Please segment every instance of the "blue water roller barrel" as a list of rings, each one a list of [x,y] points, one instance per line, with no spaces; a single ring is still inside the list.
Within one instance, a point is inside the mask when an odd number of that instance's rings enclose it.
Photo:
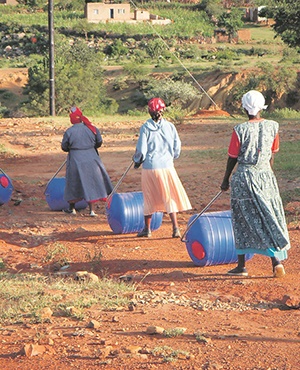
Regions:
[[[13,191],[13,187],[12,183],[10,179],[7,175],[1,174],[0,175],[0,206],[1,206],[6,203],[11,199],[11,196]]]
[[[66,181],[65,177],[55,177],[48,183],[45,192],[46,200],[51,210],[58,211],[69,208],[69,204],[68,202],[64,200],[64,192]],[[75,202],[75,207],[77,210],[81,209],[85,209],[88,205],[88,203],[84,200],[82,200],[76,203]]]
[[[186,235],[186,247],[189,254],[195,265],[200,266],[207,266],[223,264],[229,264],[237,262],[237,256],[232,225],[231,212],[230,210],[228,211],[222,211],[205,213],[198,218],[188,231]],[[193,215],[189,220],[188,224],[190,224],[198,215]],[[246,261],[254,255],[246,254]]]
[[[142,231],[144,227],[144,215],[143,211],[144,207],[144,200],[142,192],[129,192],[127,193],[114,193],[109,200],[107,204],[106,209],[107,219],[110,227],[115,234],[119,234],[136,233]],[[163,212],[158,212],[153,214],[151,221],[151,230],[157,230],[161,225],[163,217]]]

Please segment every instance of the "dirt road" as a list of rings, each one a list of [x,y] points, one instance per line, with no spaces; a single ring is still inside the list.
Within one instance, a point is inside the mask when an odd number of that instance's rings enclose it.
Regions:
[[[60,149],[60,142],[67,123],[60,119],[2,119],[1,123],[1,148],[0,167],[11,177],[14,187],[13,199],[1,207],[1,257],[8,273],[49,275],[54,273],[53,262],[45,262],[46,250],[58,242],[68,250],[69,273],[85,270],[114,279],[124,275],[130,277],[130,284],[136,284],[136,294],[131,307],[124,307],[117,311],[104,311],[91,307],[83,321],[53,315],[49,323],[33,324],[25,317],[19,324],[0,326],[0,363],[3,369],[72,369],[76,368],[135,369],[187,369],[296,370],[300,362],[300,310],[295,308],[291,309],[285,304],[287,295],[299,303],[300,291],[299,268],[299,203],[289,204],[289,229],[292,247],[285,265],[287,276],[282,279],[273,279],[270,260],[257,255],[248,262],[249,278],[228,277],[225,272],[233,265],[195,266],[187,252],[185,243],[171,237],[171,223],[165,216],[161,226],[150,239],[142,240],[133,234],[113,235],[107,221],[104,204],[99,204],[97,218],[89,217],[86,209],[73,216],[50,210],[44,194],[46,184],[65,159],[65,154]],[[182,232],[186,229],[188,218],[200,211],[218,191],[226,163],[226,150],[234,121],[198,118],[177,127],[183,144],[181,157],[176,163],[176,167],[194,208],[191,212],[178,215]],[[140,123],[96,123],[103,133],[104,145],[99,152],[115,185],[131,161]],[[119,192],[140,192],[140,170],[131,169],[120,186]],[[174,337],[147,333],[148,326],[157,326],[166,329],[185,328],[182,334]],[[285,125],[281,140],[300,140],[300,124]],[[25,344],[43,344],[46,350],[31,357],[20,353]],[[210,211],[224,211],[229,209],[229,194],[224,194],[215,202]],[[279,184],[282,191],[300,184],[280,178]],[[98,329],[87,328],[90,319],[97,319],[101,324]],[[99,256],[96,264],[91,256]]]

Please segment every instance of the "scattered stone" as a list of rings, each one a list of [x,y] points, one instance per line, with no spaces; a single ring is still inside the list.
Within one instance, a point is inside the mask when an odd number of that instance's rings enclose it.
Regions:
[[[156,334],[163,334],[165,330],[163,327],[155,326],[149,326],[146,331],[146,333],[151,335]]]
[[[211,338],[207,335],[207,334],[199,332],[195,332],[194,334],[196,338],[196,341],[201,343],[205,343],[208,344],[212,342]]]
[[[30,252],[31,253],[32,252],[29,248],[21,247],[19,251],[21,252],[19,253],[26,253]]]
[[[61,270],[65,270],[69,268],[70,268],[70,264],[69,266],[68,264],[63,266],[59,269]]]
[[[53,314],[53,312],[50,307],[46,307],[42,308],[39,312],[40,317],[44,320],[46,319],[50,319]]]
[[[101,324],[101,323],[95,320],[91,320],[88,324],[87,327],[96,329],[100,328]]]
[[[127,347],[126,347],[122,350],[126,353],[135,354],[139,353],[142,349],[140,346],[136,346],[132,345]]]
[[[98,282],[99,280],[98,276],[92,273],[90,273],[86,271],[77,271],[75,274],[75,280],[84,281],[89,281]]]
[[[129,311],[134,311],[135,309],[135,305],[132,303],[131,302],[128,306]]]
[[[52,338],[46,337],[42,337],[44,338],[40,338],[38,342],[40,346],[41,345],[48,345],[53,346],[54,344],[54,342]]]
[[[57,262],[53,264],[52,267],[53,271],[56,272],[54,271],[59,271],[61,268],[61,264]]]
[[[131,282],[133,280],[133,276],[131,275],[123,275],[119,277],[119,280],[125,282]]]
[[[80,233],[88,231],[82,227],[80,227],[76,229],[75,232],[76,233]]]
[[[98,356],[101,357],[105,358],[111,355],[111,350],[112,352],[113,348],[112,346],[106,346],[106,347],[99,349],[97,353]]]
[[[66,309],[68,313],[72,316],[79,316],[81,313],[81,311],[77,308],[73,306],[69,307],[66,308]]]
[[[186,297],[182,294],[178,294],[174,292],[158,291],[154,291],[146,291],[135,293],[135,299],[136,305],[148,305],[157,307],[158,305],[173,304],[180,306],[193,308],[199,311],[217,310],[224,311],[228,311],[235,310],[241,312],[255,309],[256,310],[262,310],[280,308],[283,304],[272,303],[265,301],[261,301],[258,303],[251,303],[238,299],[228,299],[224,302],[214,296],[213,298],[195,297],[191,299]],[[142,306],[140,309],[143,310]]]
[[[112,350],[110,352],[110,356],[113,357],[117,357],[119,354],[119,350],[117,349]]]
[[[27,357],[31,357],[36,356],[43,354],[46,350],[45,346],[36,344],[26,344],[21,351],[21,353]]]
[[[145,348],[147,347],[143,348],[140,350],[140,354],[144,354],[148,355],[152,353],[152,350],[149,348]]]
[[[171,279],[174,280],[180,280],[184,279],[184,273],[180,270],[176,270],[171,272],[168,274],[170,281]]]
[[[282,300],[283,304],[287,306],[288,308],[295,309],[299,309],[300,307],[300,297],[297,296],[285,295]]]
[[[148,361],[148,355],[146,354],[141,354],[139,353],[135,355],[139,358],[138,359],[145,361]]]

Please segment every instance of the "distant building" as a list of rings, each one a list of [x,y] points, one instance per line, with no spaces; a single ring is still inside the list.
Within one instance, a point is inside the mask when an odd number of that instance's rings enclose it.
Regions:
[[[246,8],[246,11],[245,18],[250,21],[257,23],[262,22],[268,22],[268,19],[265,17],[261,17],[259,16],[259,12],[264,8],[266,7],[264,6],[260,6],[258,7],[250,8]]]
[[[86,3],[84,10],[84,15],[88,22],[92,23],[109,22],[124,22],[133,23],[140,22],[149,21],[154,24],[167,24],[171,23],[171,20],[160,17],[159,16],[150,14],[148,11],[135,9],[133,13],[130,12],[130,3],[123,3],[119,4],[112,1],[103,1],[105,2],[93,3]]]
[[[251,34],[250,30],[246,29],[241,29],[237,31],[235,36],[231,38],[229,36],[224,28],[220,28],[222,29],[215,29],[214,32],[214,38],[216,42],[226,42],[224,43],[231,42],[235,42],[242,41],[247,42],[251,40]]]
[[[0,0],[0,4],[11,5],[18,5],[18,1],[16,0]]]

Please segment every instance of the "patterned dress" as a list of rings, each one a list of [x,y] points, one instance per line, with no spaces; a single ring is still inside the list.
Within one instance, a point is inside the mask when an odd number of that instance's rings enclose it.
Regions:
[[[65,201],[78,201],[83,199],[89,202],[94,202],[101,199],[105,199],[111,192],[113,188],[111,181],[96,149],[101,146],[102,142],[100,131],[96,128],[96,136],[84,123],[77,123],[67,129],[64,134],[61,146],[63,151],[68,152],[66,171],[66,185],[64,195]]]
[[[238,162],[238,167],[231,180],[231,199],[232,221],[235,240],[235,244],[238,254],[255,253],[276,257],[282,260],[287,258],[287,251],[290,247],[289,237],[282,203],[276,179],[270,164],[272,153],[279,150],[278,127],[278,123],[274,121],[264,119],[250,122],[245,122],[234,127],[228,154],[232,157],[236,157]]]

